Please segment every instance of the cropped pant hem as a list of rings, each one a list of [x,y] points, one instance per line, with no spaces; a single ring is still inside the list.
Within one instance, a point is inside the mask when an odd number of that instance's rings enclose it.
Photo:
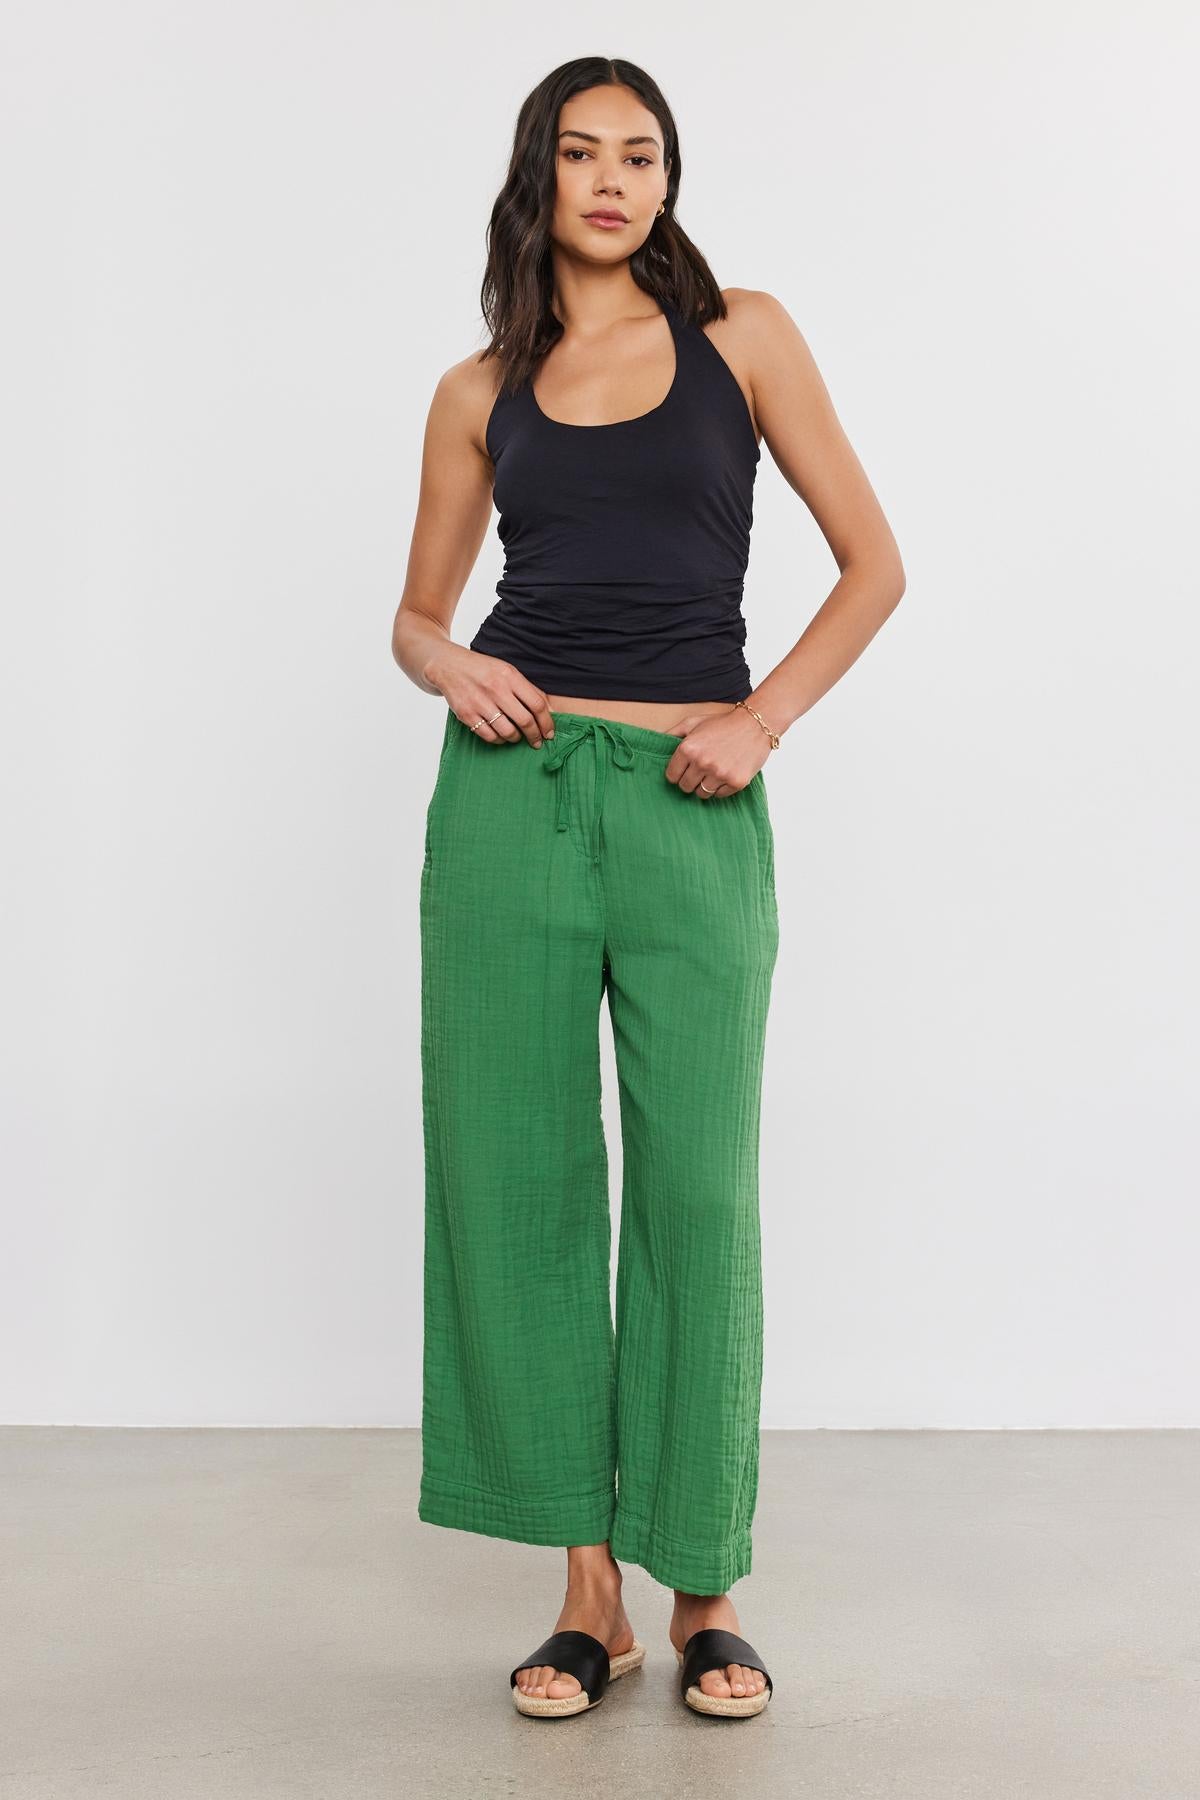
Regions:
[[[427,1478],[422,1482],[417,1514],[422,1522],[535,1545],[560,1547],[608,1542],[616,1561],[638,1565],[663,1586],[695,1594],[723,1594],[751,1570],[751,1534],[746,1530],[723,1544],[686,1544],[670,1538],[606,1498],[530,1502],[445,1485]]]
[[[612,1556],[618,1561],[640,1565],[661,1585],[688,1593],[707,1595],[723,1594],[751,1570],[751,1532],[740,1532],[722,1544],[689,1544],[667,1537],[618,1504],[609,1539]]]
[[[566,1547],[572,1545],[603,1543],[608,1540],[613,1524],[614,1502],[612,1494],[534,1501],[454,1487],[427,1477],[421,1483],[417,1517],[424,1522],[535,1545]]]

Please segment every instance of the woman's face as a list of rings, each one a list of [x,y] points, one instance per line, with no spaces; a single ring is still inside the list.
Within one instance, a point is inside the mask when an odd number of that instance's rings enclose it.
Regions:
[[[560,246],[591,261],[617,262],[631,256],[647,238],[666,195],[669,165],[664,163],[662,131],[657,119],[627,87],[605,85],[573,95],[560,109],[557,151],[557,194],[551,235]]]

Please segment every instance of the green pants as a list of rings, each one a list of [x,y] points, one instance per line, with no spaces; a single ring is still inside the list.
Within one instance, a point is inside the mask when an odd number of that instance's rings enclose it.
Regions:
[[[749,1571],[758,1474],[762,1301],[758,1181],[759,1119],[765,1028],[778,941],[772,829],[762,773],[737,794],[705,801],[664,778],[679,739],[657,730],[561,711],[544,746],[485,743],[449,711],[427,822],[421,886],[421,1027],[426,1219],[421,1520],[522,1542],[561,1546],[610,1542],[613,1555],[686,1592],[720,1593]],[[618,1077],[624,1176],[613,1332],[608,1164],[601,1114],[599,1007],[607,994]]]

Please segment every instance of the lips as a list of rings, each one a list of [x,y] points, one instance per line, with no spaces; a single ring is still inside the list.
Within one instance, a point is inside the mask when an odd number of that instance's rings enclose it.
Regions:
[[[612,209],[596,209],[583,216],[588,219],[612,223],[627,223],[628,221],[624,215]]]

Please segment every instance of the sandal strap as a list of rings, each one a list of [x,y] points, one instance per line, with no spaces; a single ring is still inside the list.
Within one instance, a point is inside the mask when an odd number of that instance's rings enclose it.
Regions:
[[[753,1646],[737,1634],[718,1628],[707,1628],[694,1633],[685,1645],[680,1678],[680,1691],[685,1697],[689,1688],[697,1684],[704,1673],[733,1664],[757,1670],[764,1675],[769,1693],[773,1693],[772,1679]]]
[[[514,1668],[510,1676],[510,1687],[515,1687],[517,1675],[522,1668],[548,1665],[575,1677],[593,1705],[603,1693],[609,1681],[610,1659],[606,1646],[590,1634],[573,1630],[563,1630],[552,1634]]]

